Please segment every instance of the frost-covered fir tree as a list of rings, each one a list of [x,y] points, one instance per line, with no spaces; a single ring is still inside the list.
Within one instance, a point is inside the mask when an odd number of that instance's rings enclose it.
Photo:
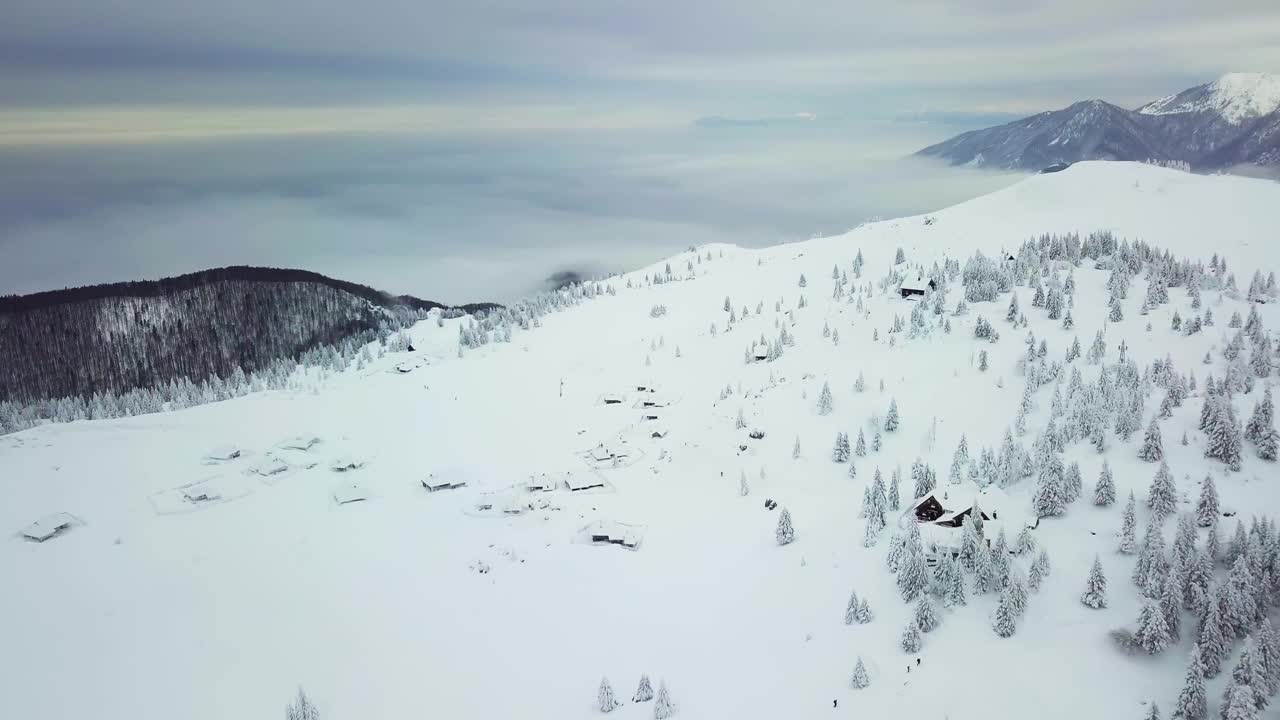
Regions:
[[[884,430],[887,432],[895,432],[898,428],[900,423],[898,407],[896,402],[896,398],[892,398],[884,423]]]
[[[1040,518],[1059,515],[1066,511],[1066,497],[1064,485],[1064,470],[1061,458],[1055,453],[1051,453],[1042,465],[1036,488],[1032,500],[1033,509]]]
[[[1240,425],[1236,418],[1230,397],[1225,391],[1205,400],[1212,404],[1208,425],[1205,429],[1207,435],[1204,456],[1220,460],[1233,470],[1237,471],[1241,468],[1243,440]]]
[[[1116,498],[1116,490],[1112,473],[1108,463],[1104,460],[1095,489],[1093,501],[1096,506],[1109,506],[1115,502]]]
[[[996,609],[992,626],[995,633],[1000,637],[1011,637],[1016,631],[1018,614],[1014,607],[1014,602],[1011,596],[1011,589],[1007,586],[1001,596]]]
[[[1107,582],[1099,557],[1095,555],[1095,559],[1086,582],[1086,587],[1081,596],[1081,602],[1088,607],[1095,609],[1105,608],[1107,604],[1106,594]]]
[[[1148,708],[1143,720],[1162,720],[1158,704],[1154,700],[1149,703]]]
[[[913,619],[908,624],[904,630],[901,637],[900,644],[904,652],[911,654],[918,653],[922,646],[922,638],[920,629]]]
[[[800,441],[799,436],[797,435],[794,443],[792,455],[792,459],[799,459],[801,454]]]
[[[1081,470],[1078,462],[1074,461],[1067,468],[1063,479],[1063,483],[1065,499],[1067,503],[1073,502],[1079,498],[1082,492],[1083,487]]]
[[[851,687],[855,689],[864,689],[870,686],[870,680],[862,658],[859,656],[856,663],[851,682]]]
[[[1251,686],[1233,683],[1229,683],[1224,694],[1224,700],[1221,713],[1222,720],[1257,720],[1259,716],[1255,692]]]
[[[895,511],[900,510],[901,506],[900,483],[900,475],[895,471],[892,476],[888,496],[888,501],[889,509]],[[877,475],[880,473],[877,467]]]
[[[1177,493],[1172,474],[1166,462],[1162,462],[1150,486],[1147,498],[1147,504],[1156,520],[1162,521],[1177,511]]]
[[[1013,553],[1020,555],[1027,555],[1033,552],[1036,548],[1036,544],[1030,528],[1024,526],[1019,532],[1014,544]]]
[[[860,371],[857,379],[854,386],[854,392],[861,393],[865,391],[865,383],[863,373]]]
[[[1139,452],[1139,457],[1148,462],[1157,462],[1163,459],[1164,454],[1162,438],[1160,429],[1154,417],[1149,425],[1145,434],[1143,444]]]
[[[980,543],[975,551],[973,559],[974,575],[974,592],[978,594],[990,593],[1000,588],[996,565],[993,560],[991,550],[984,543]]]
[[[1166,623],[1172,641],[1180,640],[1181,630],[1181,613],[1183,601],[1183,573],[1181,560],[1175,556],[1168,572],[1164,578],[1158,601]]]
[[[874,619],[874,615],[869,606],[869,603],[866,597],[860,599],[855,616],[856,621],[860,624],[865,624],[869,623]]]
[[[659,683],[659,689],[656,698],[654,708],[654,716],[655,720],[665,720],[676,714],[676,706],[670,695],[664,680]]]
[[[922,594],[916,604],[914,612],[914,618],[915,624],[919,627],[922,632],[927,633],[937,628],[940,623],[940,618],[931,598],[928,594]]]
[[[989,369],[988,352],[984,349],[979,352],[979,362],[978,369],[980,372],[984,372]]]
[[[1205,720],[1207,713],[1207,699],[1203,666],[1198,642],[1192,648],[1183,687],[1176,702],[1173,717],[1188,720]]]
[[[833,408],[833,399],[829,383],[824,381],[818,402],[818,413],[821,415],[827,415],[831,413]]]
[[[739,494],[744,497],[749,495],[750,490],[745,471],[741,471],[740,477]]]
[[[299,687],[297,695],[293,703],[289,704],[286,708],[286,720],[319,720],[320,716],[319,710],[309,699],[301,687]]]
[[[844,621],[845,625],[851,625],[855,623],[857,618],[857,612],[859,604],[859,600],[856,591],[852,591],[845,610]]]
[[[873,436],[872,443],[872,452],[879,452],[882,447],[882,438],[880,430],[876,429]]]
[[[653,699],[654,694],[648,674],[642,674],[637,690],[633,696],[632,701],[637,703],[646,702]]]
[[[965,583],[965,577],[960,567],[954,560],[950,560],[951,568],[947,576],[947,582],[943,592],[944,604],[950,607],[963,606],[967,604],[967,593]]]
[[[1257,645],[1253,637],[1248,637],[1245,641],[1243,649],[1236,664],[1233,668],[1229,685],[1248,686],[1254,691],[1254,697],[1257,709],[1262,711],[1269,703],[1269,697],[1266,691],[1268,681],[1266,676],[1268,672],[1262,663]],[[1224,698],[1224,703],[1228,700],[1230,691],[1228,688],[1228,696]]]
[[[1263,398],[1255,404],[1251,417],[1244,430],[1244,439],[1257,443],[1266,433],[1274,431],[1274,409],[1271,388],[1268,384],[1264,389]]]
[[[1049,557],[1046,550],[1042,548],[1031,565],[1028,580],[1031,589],[1038,590],[1044,579],[1048,577],[1051,569]]]
[[[1153,655],[1164,651],[1172,642],[1163,614],[1157,604],[1151,600],[1144,605],[1138,620],[1138,625],[1134,635],[1134,640],[1137,646],[1147,653]]]
[[[610,713],[622,704],[616,699],[612,688],[607,679],[603,677],[598,690],[597,705],[597,709],[603,713]]]
[[[1123,554],[1132,554],[1137,550],[1136,539],[1136,500],[1131,490],[1123,515],[1121,537],[1117,551]]]
[[[904,601],[909,602],[913,600],[926,590],[929,580],[929,574],[919,529],[913,522],[907,533],[903,550],[897,571],[897,586]]]
[[[781,512],[776,530],[776,538],[778,545],[784,545],[789,544],[794,541],[795,534],[793,529],[791,515],[787,509],[783,508]]]
[[[1200,626],[1197,645],[1200,650],[1205,678],[1215,678],[1221,671],[1221,667],[1231,652],[1231,640],[1221,618],[1220,608],[1221,586],[1211,594]]]
[[[833,461],[839,463],[848,462],[850,455],[850,449],[848,439],[845,433],[838,432],[833,451]]]
[[[859,457],[865,457],[867,450],[865,438],[863,430],[860,427],[854,451],[855,455]]]

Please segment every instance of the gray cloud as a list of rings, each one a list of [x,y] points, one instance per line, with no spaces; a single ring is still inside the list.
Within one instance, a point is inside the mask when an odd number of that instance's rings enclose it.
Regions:
[[[209,266],[244,263],[304,267],[394,290],[454,302],[515,298],[540,288],[549,273],[566,269],[595,273],[629,269],[702,242],[719,241],[758,246],[844,230],[867,218],[930,210],[1012,182],[1012,176],[946,171],[927,161],[903,161],[900,156],[954,128],[934,127],[902,133],[884,127],[806,125],[754,128],[514,134],[486,139],[347,136],[340,138],[78,147],[0,150],[0,212],[0,293],[181,273]]]

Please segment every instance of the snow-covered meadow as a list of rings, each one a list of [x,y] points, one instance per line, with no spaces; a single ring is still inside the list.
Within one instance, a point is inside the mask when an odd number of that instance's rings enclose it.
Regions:
[[[1075,358],[1061,373],[1063,393],[1074,366],[1088,385],[1124,351],[1141,372],[1168,356],[1176,373],[1199,383],[1159,426],[1180,512],[1194,512],[1203,477],[1213,476],[1225,512],[1217,530],[1225,550],[1238,518],[1280,513],[1280,469],[1245,442],[1239,471],[1204,456],[1208,437],[1199,427],[1205,380],[1226,376],[1231,315],[1255,308],[1265,329],[1280,327],[1278,305],[1244,300],[1252,273],[1280,270],[1274,223],[1280,184],[1235,177],[1207,177],[1131,163],[1083,163],[935,213],[869,224],[842,235],[757,250],[708,245],[606,282],[616,290],[543,318],[541,327],[458,354],[459,319],[414,326],[415,363],[397,352],[305,391],[272,391],[171,413],[45,426],[0,438],[0,526],[13,533],[0,547],[0,717],[223,720],[279,717],[300,684],[327,718],[586,718],[597,714],[597,688],[606,676],[621,704],[610,717],[651,718],[655,702],[629,703],[642,673],[668,688],[679,718],[911,717],[962,720],[1143,717],[1154,699],[1166,717],[1178,698],[1198,622],[1184,610],[1182,638],[1155,656],[1122,654],[1107,634],[1136,623],[1145,601],[1130,578],[1137,556],[1117,553],[1125,498],[1136,493],[1139,542],[1152,514],[1144,502],[1159,464],[1138,457],[1144,435],[1166,392],[1150,386],[1137,431],[1125,442],[1108,425],[1102,454],[1086,439],[1067,443],[1060,460],[1080,463],[1083,496],[1030,531],[1052,566],[1007,639],[992,631],[1000,594],[969,592],[966,606],[937,607],[940,623],[911,654],[900,645],[913,611],[884,561],[904,520],[892,509],[874,547],[864,547],[863,493],[879,468],[885,482],[900,469],[903,510],[911,503],[913,462],[927,463],[945,488],[962,435],[973,458],[999,447],[1023,406],[1028,332],[1060,363],[1077,336],[1086,355],[1098,330],[1106,330],[1103,364]],[[1220,254],[1239,283],[1237,298],[1205,285],[1198,310],[1183,286],[1143,316],[1147,274],[1132,277],[1119,321],[1110,320],[1108,271],[1087,257],[1075,267],[1071,330],[1036,306],[1026,281],[1014,288],[1026,328],[1006,321],[1010,293],[953,314],[965,292],[958,275],[947,280],[946,313],[925,318],[932,331],[911,338],[911,313],[923,302],[903,299],[885,277],[966,262],[976,250],[999,262],[1035,235],[1106,231],[1204,265]],[[1050,419],[1054,382],[1035,389],[1017,443],[1030,454]],[[79,523],[41,544],[22,539],[21,528],[56,511],[71,513]],[[530,475],[567,473],[604,481],[580,492],[530,490]],[[1038,478],[1034,474],[1004,486],[1012,511],[1031,515]],[[1095,556],[1109,581],[1104,609],[1080,602]],[[590,542],[591,527],[640,527],[636,548]],[[773,361],[745,361],[761,337],[773,342],[783,328],[795,340]],[[1235,415],[1245,423],[1275,373],[1234,396]],[[1091,502],[1104,460],[1112,470],[1119,500],[1106,508]],[[1222,676],[1209,681],[1209,711],[1216,714],[1242,642],[1236,642]],[[838,432],[868,442],[867,455],[832,461]],[[871,622],[844,624],[851,590],[869,602]],[[1170,329],[1175,311],[1184,323],[1211,310],[1215,323],[1192,335]],[[794,521],[794,542],[780,546],[775,531],[784,508]],[[321,440],[307,450],[279,450],[281,442],[309,432]],[[642,385],[669,402],[645,420]],[[599,444],[629,453],[618,464],[590,458]],[[427,492],[427,476],[465,480],[465,487]],[[242,449],[241,456],[214,463],[205,457],[225,444]],[[993,343],[973,337],[980,316],[1001,336]],[[193,500],[181,488],[206,482],[217,497]],[[891,401],[901,416],[897,431],[883,431]],[[859,657],[871,684],[851,687]],[[354,482],[368,499],[339,503]],[[830,413],[819,407],[824,383],[831,389]],[[1025,578],[1031,556],[1009,559]],[[1177,518],[1162,525],[1172,545]]]

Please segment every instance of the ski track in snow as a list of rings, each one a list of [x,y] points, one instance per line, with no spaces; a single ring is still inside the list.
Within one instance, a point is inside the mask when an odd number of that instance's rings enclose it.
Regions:
[[[625,290],[663,262],[612,281],[619,292],[546,317],[543,327],[456,357],[457,319],[412,329],[417,354],[432,362],[409,373],[350,372],[311,392],[268,392],[172,413],[41,427],[0,439],[0,526],[16,534],[0,544],[6,591],[0,601],[0,717],[224,720],[277,717],[300,683],[328,718],[589,718],[602,674],[627,701],[642,673],[667,682],[682,718],[913,717],[970,720],[1136,717],[1152,697],[1167,711],[1181,686],[1190,638],[1154,658],[1124,657],[1111,648],[1105,632],[1134,622],[1141,602],[1128,576],[1135,558],[1113,552],[1125,496],[1137,492],[1140,533],[1146,526],[1145,492],[1157,467],[1136,458],[1142,432],[1108,450],[1120,501],[1105,510],[1088,502],[1102,459],[1086,442],[1066,449],[1083,469],[1085,496],[1035,531],[1054,567],[1010,639],[990,630],[996,596],[971,596],[969,606],[946,611],[918,654],[903,654],[898,637],[910,616],[883,561],[891,529],[869,550],[857,514],[865,482],[922,457],[945,479],[960,434],[966,433],[971,453],[998,445],[1021,399],[1022,379],[1013,369],[1026,335],[1003,322],[1009,296],[972,306],[950,335],[887,343],[894,313],[908,317],[912,303],[876,292],[868,318],[831,298],[833,263],[846,271],[860,248],[867,262],[860,285],[882,278],[900,245],[913,264],[1011,249],[1035,234],[1106,230],[1204,261],[1223,253],[1244,290],[1254,269],[1280,270],[1273,226],[1280,184],[1234,177],[1203,177],[1133,163],[1082,163],[933,214],[869,224],[844,235],[758,250],[712,245],[693,280]],[[667,439],[634,438],[646,456],[631,467],[601,470],[616,491],[591,495],[546,494],[551,507],[511,517],[477,518],[465,513],[481,490],[500,490],[542,472],[590,472],[576,453],[639,422],[632,391],[621,406],[597,405],[599,395],[651,380],[682,401],[663,411]],[[1193,315],[1181,287],[1146,318],[1138,313],[1146,281],[1131,285],[1123,321],[1108,330],[1109,361],[1122,338],[1141,367],[1169,353],[1180,371],[1219,377],[1228,318],[1248,305],[1203,292],[1218,325],[1190,338],[1169,331],[1171,312]],[[1280,509],[1277,467],[1247,455],[1238,474],[1202,458],[1196,397],[1162,423],[1168,460],[1187,510],[1206,472],[1215,476],[1225,509]],[[1058,359],[1076,335],[1086,349],[1106,316],[1106,272],[1079,267],[1074,330],[1064,331],[1016,288],[1032,330]],[[858,463],[856,481],[829,458],[834,438],[884,414],[892,397],[901,406],[902,428]],[[241,473],[281,440],[305,431],[320,435],[315,466],[270,483]],[[247,492],[190,513],[158,515],[149,497],[214,475]],[[776,338],[774,301],[794,310],[802,292],[810,305],[796,310],[795,343],[776,363],[743,365],[743,350],[762,334]],[[597,519],[647,526],[637,551],[578,543],[577,530]],[[15,532],[39,516],[70,511],[86,524],[41,545],[22,541]],[[1108,609],[1091,611],[1077,600],[1096,553],[1110,580]],[[426,494],[418,481],[450,467],[468,468],[468,488]],[[851,588],[870,600],[872,623],[845,627],[842,613]],[[739,408],[768,435],[742,456],[734,423]],[[772,497],[795,516],[796,542],[777,547]],[[354,480],[370,491],[370,500],[337,507],[330,493]],[[220,466],[201,464],[206,451],[231,442],[249,454]],[[1047,419],[1051,386],[1037,392],[1027,446]],[[991,320],[1004,337],[992,346],[971,337],[978,314]],[[725,295],[753,313],[726,333]],[[625,704],[610,716],[624,720],[652,716],[652,704]],[[824,379],[832,384],[834,413],[819,417],[815,404]],[[870,689],[848,689],[858,655],[868,664]],[[328,463],[345,455],[369,461],[363,469],[334,474]],[[1210,713],[1215,713],[1227,674],[1209,683]],[[1275,304],[1259,307],[1267,328],[1280,328]],[[1008,492],[1025,503],[1035,483],[1026,479]],[[824,321],[840,331],[839,347],[820,336]],[[979,349],[991,352],[989,372],[975,369]],[[1248,418],[1254,395],[1237,400],[1237,415]],[[737,495],[740,470],[752,485],[748,498]],[[405,358],[391,353],[374,367],[387,370]],[[761,396],[748,402],[735,393],[738,383]],[[937,443],[928,448],[925,435],[937,417]],[[670,308],[663,318],[648,317],[656,302]],[[1161,398],[1148,396],[1143,427]],[[669,261],[681,275],[690,252]],[[860,370],[867,392],[851,390]],[[798,434],[803,457],[790,458]],[[726,382],[735,395],[716,401]],[[963,294],[953,283],[948,307]]]

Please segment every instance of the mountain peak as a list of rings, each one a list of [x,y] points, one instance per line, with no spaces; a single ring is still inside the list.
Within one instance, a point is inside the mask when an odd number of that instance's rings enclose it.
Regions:
[[[1137,112],[1148,115],[1164,115],[1181,113],[1210,111],[1215,112],[1228,122],[1236,125],[1263,116],[1280,109],[1280,75],[1254,72],[1246,73],[1226,73],[1216,80],[1158,100],[1139,108]]]

